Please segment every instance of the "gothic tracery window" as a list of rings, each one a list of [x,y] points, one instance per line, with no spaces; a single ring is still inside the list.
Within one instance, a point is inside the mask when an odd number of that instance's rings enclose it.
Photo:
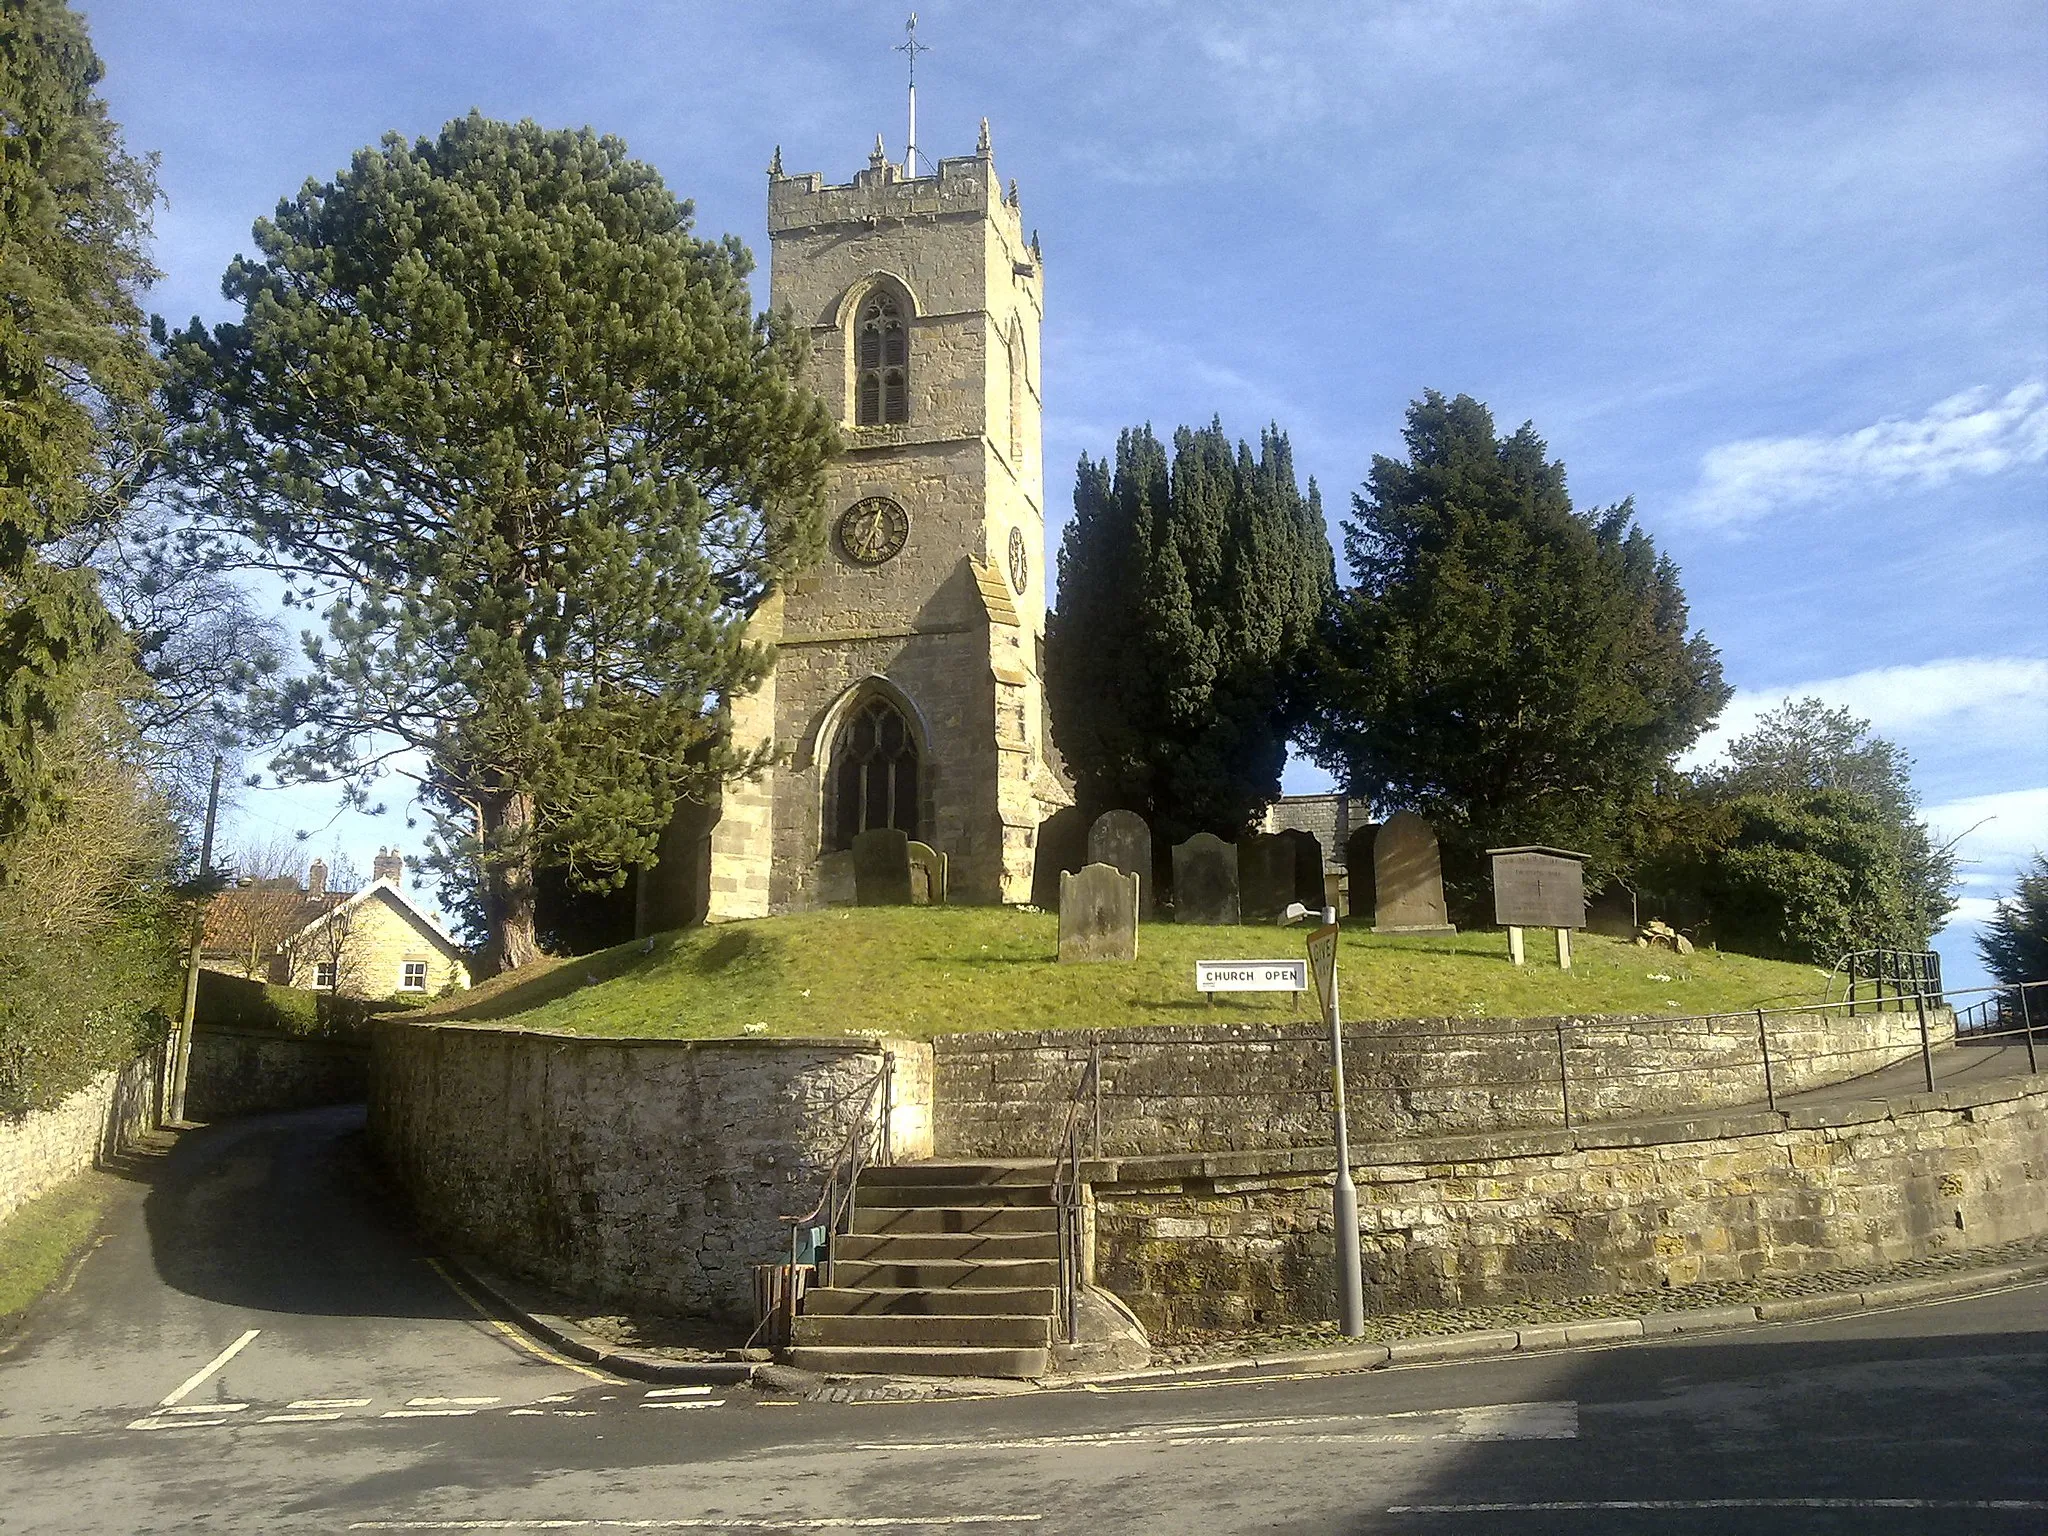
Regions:
[[[894,294],[879,290],[861,303],[856,330],[856,425],[901,424],[908,420],[908,333],[901,303]]]
[[[861,703],[836,734],[830,773],[831,803],[828,809],[828,849],[847,849],[860,832],[883,827],[897,827],[913,838],[918,837],[919,755],[915,734],[900,711],[888,699],[873,697]]]

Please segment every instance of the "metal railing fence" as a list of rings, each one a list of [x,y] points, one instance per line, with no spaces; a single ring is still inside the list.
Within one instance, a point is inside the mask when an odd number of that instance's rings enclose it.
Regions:
[[[1493,1056],[1519,1057],[1531,1070],[1513,1075],[1429,1074],[1400,1080],[1392,1090],[1401,1095],[1466,1092],[1485,1095],[1496,1106],[1515,1093],[1533,1094],[1566,1129],[1588,1124],[1586,1102],[1619,1084],[1685,1079],[1706,1071],[1754,1071],[1763,1103],[1774,1111],[1784,1095],[1847,1081],[1917,1059],[1926,1091],[1935,1087],[1936,1016],[1948,999],[1986,995],[1957,1009],[1957,1042],[2024,1044],[2030,1072],[2038,1070],[2036,1036],[2048,1036],[2048,981],[1942,993],[1938,974],[1907,971],[1904,994],[1889,991],[1882,1009],[1911,1016],[1904,1039],[1878,1044],[1811,1038],[1832,1020],[1870,1016],[1879,1006],[1872,996],[1685,1016],[1568,1017],[1484,1028],[1374,1029],[1369,1023],[1346,1026],[1346,1050],[1359,1052],[1369,1080],[1375,1059],[1384,1070],[1391,1046],[1425,1069],[1434,1060],[1459,1058],[1461,1042],[1522,1046]],[[1105,1113],[1114,1123],[1127,1095],[1118,1091],[1119,1068],[1133,1059],[1118,1049],[1159,1049],[1161,1042],[1144,1032],[1103,1030],[1086,1035],[1087,1060],[1060,1123],[1054,1153],[1064,1179],[1078,1166],[1083,1119],[1092,1114],[1093,1155],[1102,1156]],[[1676,1034],[1669,1053],[1695,1052],[1693,1060],[1613,1066],[1612,1036],[1633,1031]],[[1170,1043],[1173,1052],[1245,1049],[1244,1039],[1179,1038]],[[1680,1094],[1669,1107],[1601,1118],[1637,1118],[1719,1106]],[[1535,1128],[1534,1113],[1517,1122],[1485,1125],[1474,1130]],[[1148,1088],[1132,1095],[1151,1103],[1159,1092]],[[1595,1070],[1588,1062],[1602,1053],[1609,1061]],[[1595,1047],[1599,1036],[1610,1037],[1604,1054]],[[1817,1073],[1828,1063],[1856,1063]],[[1697,1044],[1684,1041],[1689,1028],[1697,1034]]]
[[[1080,1297],[1085,1275],[1083,1183],[1081,1143],[1085,1112],[1092,1123],[1092,1156],[1101,1156],[1101,1055],[1099,1043],[1091,1042],[1088,1058],[1066,1106],[1062,1128],[1054,1149],[1055,1164],[1052,1190],[1058,1238],[1059,1294],[1066,1343],[1078,1343]]]

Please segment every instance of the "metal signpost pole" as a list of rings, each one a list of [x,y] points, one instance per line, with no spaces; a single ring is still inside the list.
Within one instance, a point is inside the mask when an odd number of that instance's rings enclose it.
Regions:
[[[1336,1274],[1341,1330],[1346,1337],[1362,1337],[1365,1331],[1357,1201],[1349,1161],[1340,1013],[1336,983],[1336,944],[1338,932],[1335,908],[1324,909],[1324,926],[1308,939],[1309,956],[1330,1031],[1333,1122],[1337,1166],[1333,1188],[1333,1224],[1336,1247]]]

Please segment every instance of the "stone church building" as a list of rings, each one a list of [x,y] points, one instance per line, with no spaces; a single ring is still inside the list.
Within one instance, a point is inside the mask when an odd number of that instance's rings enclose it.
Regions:
[[[818,862],[870,827],[895,826],[947,855],[954,901],[1029,901],[1039,823],[1072,800],[1050,742],[1042,681],[1046,581],[1040,341],[1044,286],[1036,235],[1026,241],[1015,184],[1002,190],[985,125],[975,155],[941,159],[934,174],[914,175],[877,149],[848,185],[770,167],[771,305],[810,333],[812,384],[840,422],[847,449],[827,470],[827,555],[763,601],[751,622],[752,637],[775,648],[775,669],[757,692],[731,704],[736,741],[774,740],[787,758],[759,781],[728,785],[717,807],[686,807],[664,837],[659,867],[639,884],[639,931],[812,908],[824,901]]]

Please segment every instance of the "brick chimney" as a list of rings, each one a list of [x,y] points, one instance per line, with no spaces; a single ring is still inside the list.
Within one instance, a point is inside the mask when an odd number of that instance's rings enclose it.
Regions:
[[[328,875],[328,866],[324,861],[316,858],[311,863],[308,870],[306,888],[308,896],[321,897],[325,895]]]
[[[396,848],[387,849],[380,847],[372,865],[372,881],[389,881],[395,884],[402,882],[404,870],[403,859]]]

